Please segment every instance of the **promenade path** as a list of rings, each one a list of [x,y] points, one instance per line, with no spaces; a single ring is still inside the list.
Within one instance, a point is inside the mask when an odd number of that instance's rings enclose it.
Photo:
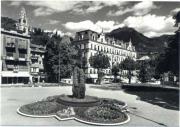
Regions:
[[[0,125],[18,125],[16,126],[23,125],[36,125],[59,126],[88,126],[85,124],[81,123],[74,120],[64,121],[58,121],[57,119],[53,118],[35,118],[25,117],[20,115],[16,113],[16,109],[22,105],[38,101],[49,96],[51,96],[61,94],[71,94],[71,86],[62,86],[58,87],[14,87],[10,88],[4,87],[5,88],[0,88],[1,92],[1,112]],[[124,101],[128,104],[129,109],[132,113],[133,114],[129,114],[131,119],[129,123],[127,123],[122,126],[147,126],[160,127],[164,126],[173,127],[178,127],[179,125],[179,111],[177,110],[173,110],[161,107],[138,99],[138,96],[124,92],[123,90],[108,90],[98,89],[87,86],[86,94],[88,95],[106,98],[112,98]]]

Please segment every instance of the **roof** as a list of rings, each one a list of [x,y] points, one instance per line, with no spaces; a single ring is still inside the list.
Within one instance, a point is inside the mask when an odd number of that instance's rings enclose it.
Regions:
[[[9,31],[2,28],[1,29],[1,33],[5,34],[9,34],[9,35],[22,37],[26,38],[30,38],[30,35],[23,33],[19,33],[16,31],[11,30]]]

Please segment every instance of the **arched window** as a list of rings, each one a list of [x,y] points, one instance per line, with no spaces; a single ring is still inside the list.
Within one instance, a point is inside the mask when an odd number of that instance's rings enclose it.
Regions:
[[[90,74],[92,74],[92,69],[90,69]]]

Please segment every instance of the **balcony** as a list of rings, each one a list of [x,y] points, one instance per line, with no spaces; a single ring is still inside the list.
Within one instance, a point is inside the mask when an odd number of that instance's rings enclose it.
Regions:
[[[18,73],[19,70],[18,67],[14,67],[13,70],[14,73]]]
[[[7,52],[5,58],[7,60],[15,60],[13,53],[14,52]]]
[[[13,56],[6,56],[6,60],[15,60]]]
[[[31,58],[33,60],[38,60],[38,56],[32,55]]]
[[[19,54],[19,61],[26,61],[27,60],[26,55],[27,54]]]

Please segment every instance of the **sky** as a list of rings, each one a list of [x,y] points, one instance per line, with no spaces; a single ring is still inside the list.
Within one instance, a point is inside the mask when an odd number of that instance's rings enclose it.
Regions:
[[[109,32],[120,27],[131,27],[145,35],[145,36],[150,37],[160,36],[164,34],[173,34],[177,28],[173,27],[174,25],[174,20],[171,16],[180,10],[180,1],[168,2],[169,1],[163,2],[145,0],[147,1],[119,1],[115,0],[97,1],[80,1],[64,0],[58,1],[42,0],[36,1],[32,0],[24,1],[7,1],[3,0],[5,1],[1,1],[1,16],[8,17],[12,18],[16,20],[19,18],[19,13],[22,7],[26,8],[26,13],[28,20],[29,25],[33,27],[39,27],[47,31],[56,31],[63,36],[65,34],[72,35],[76,32],[81,30],[90,29],[100,33],[103,29],[104,32]]]

